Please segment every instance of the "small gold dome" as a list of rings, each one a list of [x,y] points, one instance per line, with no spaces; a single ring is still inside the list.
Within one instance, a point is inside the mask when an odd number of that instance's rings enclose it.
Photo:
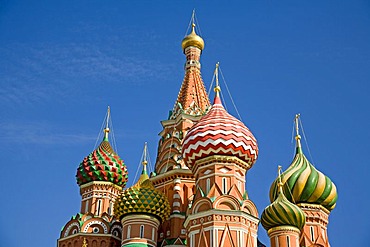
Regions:
[[[182,40],[182,46],[183,50],[190,46],[194,46],[202,50],[204,49],[204,41],[201,37],[196,34],[195,29],[195,25],[193,22],[192,27],[192,32],[188,35]]]

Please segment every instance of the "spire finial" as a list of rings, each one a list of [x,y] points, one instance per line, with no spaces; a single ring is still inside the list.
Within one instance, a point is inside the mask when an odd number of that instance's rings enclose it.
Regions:
[[[110,131],[109,127],[110,111],[110,107],[108,106],[107,114],[106,127],[104,130],[105,134],[105,139],[108,139],[108,134]]]
[[[214,73],[216,82],[216,86],[215,86],[214,90],[216,94],[216,96],[219,96],[219,91],[220,93],[221,89],[219,85],[218,70],[219,66],[219,62],[217,62],[216,65]]]
[[[296,138],[296,144],[297,148],[301,148],[301,141],[300,143],[301,136],[299,134],[299,121],[300,115],[299,113],[295,115],[295,120],[294,118],[296,133],[295,140]]]
[[[284,193],[282,191],[283,184],[281,178],[281,174],[282,166],[279,165],[278,168],[278,180],[279,180],[278,184],[278,188],[280,193]]]
[[[142,175],[143,174],[147,174],[147,167],[146,169],[148,161],[147,160],[147,142],[144,143],[143,159],[142,163],[143,167]]]

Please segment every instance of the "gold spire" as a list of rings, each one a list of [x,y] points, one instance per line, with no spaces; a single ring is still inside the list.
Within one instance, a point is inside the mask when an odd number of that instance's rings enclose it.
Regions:
[[[294,121],[295,123],[296,137],[295,135],[296,143],[297,148],[301,148],[301,144],[300,139],[301,141],[301,136],[299,134],[299,122],[300,114],[298,114],[300,113],[296,114]]]
[[[104,138],[104,139],[108,139],[108,133],[110,132],[109,125],[110,111],[110,107],[108,106],[107,114],[106,127],[104,130],[105,135]]]

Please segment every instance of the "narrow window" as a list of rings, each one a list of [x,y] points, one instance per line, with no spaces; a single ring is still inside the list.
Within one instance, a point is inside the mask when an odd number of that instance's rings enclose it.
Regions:
[[[110,202],[110,204],[108,210],[108,214],[111,215],[112,215],[113,209],[113,202]]]
[[[312,225],[310,228],[311,237],[311,241],[315,241],[314,234],[314,229]]]
[[[290,247],[290,239],[288,235],[287,238],[287,247]]]
[[[140,228],[140,238],[144,238],[144,225],[141,225]]]
[[[100,215],[101,205],[101,201],[99,198],[97,206],[97,211],[96,209],[97,213],[96,215]]]
[[[275,237],[275,246],[278,247],[279,247],[279,242],[278,237]]]
[[[224,178],[222,178],[222,186],[223,194],[226,194],[227,192],[227,180],[224,176]]]
[[[207,194],[210,190],[210,180],[211,179],[207,178],[206,183],[206,192]]]
[[[154,242],[155,238],[155,229],[153,226],[152,231],[152,239]]]
[[[131,226],[128,226],[127,231],[127,239],[130,239]]]
[[[85,203],[85,213],[89,212],[88,211],[89,205],[89,200],[86,200]]]

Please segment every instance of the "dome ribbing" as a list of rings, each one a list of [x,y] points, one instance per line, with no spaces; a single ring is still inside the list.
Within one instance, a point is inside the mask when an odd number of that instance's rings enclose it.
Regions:
[[[297,204],[300,203],[307,203],[320,205],[331,211],[335,207],[337,199],[337,192],[336,187],[329,177],[326,176],[315,168],[307,159],[303,153],[300,141],[300,136],[298,133],[298,126],[296,139],[297,141],[296,154],[291,164],[288,168],[282,175],[282,182],[284,185],[284,191],[288,200]],[[273,201],[277,198],[278,182],[276,179],[270,189],[270,200]]]
[[[264,228],[268,230],[274,227],[281,226],[294,226],[301,230],[305,223],[305,215],[303,211],[296,205],[290,202],[285,196],[281,188],[282,184],[280,183],[278,190],[278,195],[276,199],[268,206],[264,210],[261,217],[261,223]]]

